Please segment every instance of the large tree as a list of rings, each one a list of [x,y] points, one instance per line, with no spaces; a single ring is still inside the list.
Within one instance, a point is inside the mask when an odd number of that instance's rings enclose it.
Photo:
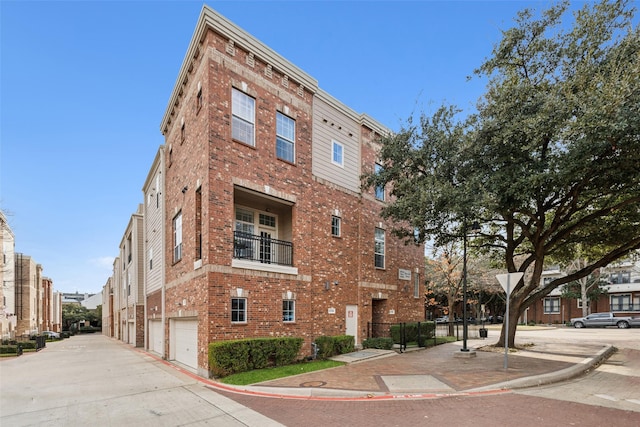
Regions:
[[[409,119],[399,132],[382,137],[379,159],[383,169],[366,173],[363,178],[364,186],[388,185],[392,190],[392,200],[381,209],[384,217],[396,220],[395,234],[408,240],[421,242],[433,240],[437,246],[462,238],[465,223],[472,220],[482,222],[482,231],[476,239],[487,250],[499,255],[507,272],[525,272],[524,278],[511,291],[509,330],[503,328],[499,344],[513,346],[518,319],[525,309],[557,287],[589,275],[593,271],[625,256],[640,246],[640,31],[632,22],[635,12],[626,1],[602,2],[577,11],[571,26],[567,2],[554,6],[538,15],[528,9],[519,13],[514,27],[503,32],[503,38],[476,72],[488,79],[487,89],[478,106],[478,114],[460,120],[456,108],[443,105],[433,116],[422,115],[419,120]],[[603,248],[599,256],[570,274],[542,286],[540,279],[546,257],[570,259],[577,245]]]

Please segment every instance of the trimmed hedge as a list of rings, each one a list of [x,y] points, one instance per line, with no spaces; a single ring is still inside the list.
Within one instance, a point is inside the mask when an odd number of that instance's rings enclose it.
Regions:
[[[316,338],[315,342],[317,346],[317,357],[321,359],[326,359],[331,357],[337,355],[353,352],[355,348],[355,337],[348,335],[342,335],[338,336],[323,336]]]
[[[290,365],[296,361],[303,342],[303,338],[285,337],[279,338],[263,338],[210,342],[208,352],[210,373],[215,377],[223,377],[236,373],[276,366]]]
[[[382,349],[389,350],[393,348],[393,339],[389,338],[368,338],[362,342],[363,348],[367,348]]]
[[[410,323],[405,323],[405,337],[407,342],[418,342],[418,323],[420,326],[420,338],[423,342],[426,339],[433,339],[435,336],[435,322],[412,322]],[[395,324],[390,327],[391,338],[395,344],[401,344],[401,328],[400,324]]]
[[[18,353],[18,349],[17,345],[0,345],[0,354],[16,354]]]

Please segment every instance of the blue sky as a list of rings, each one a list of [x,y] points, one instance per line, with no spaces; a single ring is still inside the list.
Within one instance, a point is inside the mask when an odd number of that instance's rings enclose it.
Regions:
[[[29,255],[43,266],[45,276],[52,278],[56,291],[99,293],[112,271],[112,263],[131,215],[142,201],[142,187],[158,147],[164,143],[160,123],[203,3],[187,1],[1,1],[0,6],[1,27],[0,98],[0,208],[5,212],[16,238],[16,251]],[[431,113],[443,102],[455,104],[469,113],[483,92],[484,82],[477,78],[467,80],[500,39],[501,31],[511,26],[517,11],[525,7],[547,8],[550,1],[439,1],[387,2],[292,1],[288,2],[208,1],[210,6],[319,81],[320,87],[359,113],[365,113],[394,130],[413,113]]]

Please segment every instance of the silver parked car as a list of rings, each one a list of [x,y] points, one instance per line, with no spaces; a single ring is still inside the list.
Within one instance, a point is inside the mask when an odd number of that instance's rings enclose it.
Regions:
[[[53,339],[60,339],[60,333],[51,331],[44,331],[40,334],[46,336],[48,337],[46,338]]]

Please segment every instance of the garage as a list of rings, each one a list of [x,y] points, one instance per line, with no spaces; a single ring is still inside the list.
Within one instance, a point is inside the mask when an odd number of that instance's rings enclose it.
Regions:
[[[136,343],[135,328],[135,324],[131,320],[127,325],[128,334],[127,341],[130,344],[135,345]]]
[[[197,319],[171,319],[170,330],[171,338],[170,342],[171,352],[171,359],[197,371],[198,365],[197,336]]]
[[[163,356],[164,353],[163,348],[163,329],[161,320],[150,320],[148,328],[149,334],[149,350]]]

